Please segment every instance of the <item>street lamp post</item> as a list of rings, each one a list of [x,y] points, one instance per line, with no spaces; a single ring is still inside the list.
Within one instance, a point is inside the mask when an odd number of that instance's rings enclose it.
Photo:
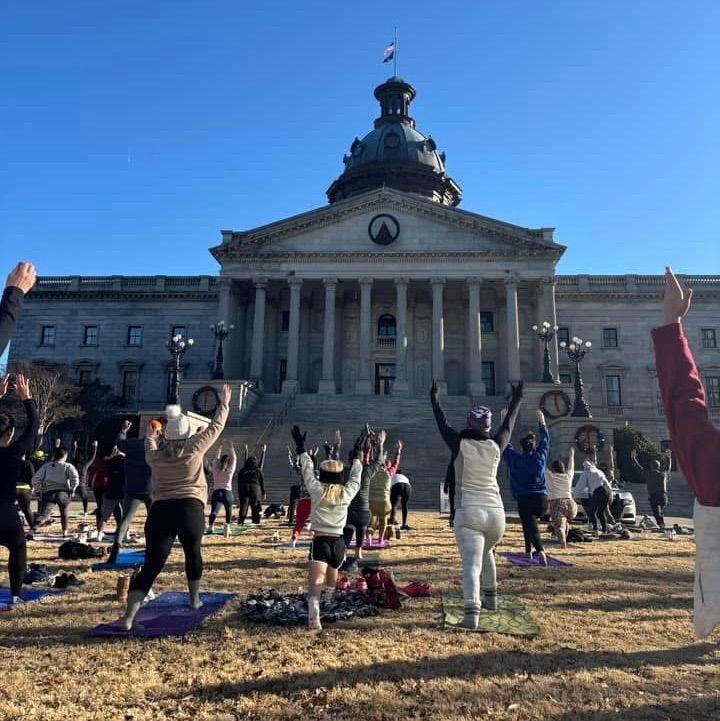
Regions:
[[[571,343],[567,344],[563,341],[560,345],[566,352],[569,359],[575,364],[575,379],[574,383],[575,397],[571,417],[583,417],[592,418],[589,407],[583,396],[583,384],[580,365],[582,360],[592,347],[592,343],[577,337],[573,337]]]
[[[213,379],[224,379],[224,367],[223,342],[234,328],[234,325],[226,326],[225,322],[221,320],[218,323],[210,325],[210,329],[214,336],[216,341],[217,349],[215,363],[215,368],[213,374]]]
[[[181,360],[185,353],[191,348],[194,343],[194,339],[189,339],[185,340],[179,333],[169,340],[166,345],[173,359],[173,367],[171,371],[171,379],[170,386],[167,397],[167,404],[180,405],[179,394],[179,388],[181,377]]]
[[[550,365],[550,358],[549,345],[558,329],[558,326],[551,326],[549,322],[544,321],[540,327],[533,325],[532,329],[544,344],[543,359],[543,372],[542,383],[554,383],[556,382],[551,372]]]

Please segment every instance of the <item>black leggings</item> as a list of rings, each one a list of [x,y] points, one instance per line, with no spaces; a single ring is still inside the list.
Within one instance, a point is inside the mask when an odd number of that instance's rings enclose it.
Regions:
[[[185,571],[188,581],[196,581],[201,578],[203,570],[203,561],[201,551],[201,544],[205,528],[204,504],[197,499],[187,498],[156,501],[151,507],[145,527],[146,541],[145,561],[141,570],[131,583],[131,590],[141,590],[147,594],[164,566],[171,551],[174,542],[177,536],[183,547],[185,558]]]
[[[249,508],[252,515],[252,523],[259,524],[261,519],[262,497],[262,492],[259,484],[250,484],[238,487],[239,503],[238,523],[243,524],[248,512]]]
[[[289,524],[294,524],[296,510],[298,502],[300,498],[300,493],[301,489],[300,485],[292,485],[290,488],[290,496],[288,504],[287,519]]]
[[[540,536],[537,521],[541,517],[547,512],[547,497],[542,494],[531,494],[533,495],[519,496],[517,499],[517,504],[522,526],[526,553],[529,553],[533,547],[538,553],[544,550]]]
[[[668,502],[668,496],[665,494],[650,494],[649,499],[652,512],[660,528],[664,528],[664,508]]]
[[[595,490],[590,498],[588,513],[589,520],[594,530],[598,530],[598,519],[603,532],[607,532],[607,523],[606,512],[610,499],[610,495],[608,489],[602,485]]]
[[[82,484],[77,487],[75,492],[78,497],[80,497],[82,503],[83,511],[86,514],[88,510],[89,498],[87,486]]]
[[[225,489],[217,489],[213,491],[211,498],[211,512],[209,518],[209,526],[213,525],[221,508],[225,508],[225,523],[230,524],[231,520],[234,497],[232,492]]]
[[[16,501],[27,522],[28,526],[32,528],[33,524],[33,518],[31,510],[31,491],[29,490],[16,488]]]
[[[96,522],[96,527],[99,529],[102,507],[106,489],[93,489],[96,505],[95,513],[97,517]],[[123,510],[121,505],[116,505],[113,510],[112,514],[116,523],[116,527],[118,529],[122,521]]]
[[[350,506],[348,510],[347,519],[343,532],[343,536],[346,548],[350,548],[349,547],[355,534],[356,546],[357,550],[362,549],[364,544],[368,526],[371,519],[371,513],[369,509],[358,509]]]
[[[44,492],[41,497],[41,508],[40,513],[34,524],[34,528],[37,528],[50,518],[53,505],[58,505],[60,512],[62,531],[67,531],[68,521],[67,511],[70,503],[70,492],[59,490]]]
[[[26,541],[21,522],[14,504],[3,500],[0,504],[0,545],[5,546],[9,552],[8,566],[12,596],[20,596],[23,581],[26,569],[27,558]]]
[[[392,509],[389,522],[391,526],[396,524],[396,515],[399,507],[401,507],[402,517],[402,526],[407,526],[408,507],[408,503],[411,497],[411,486],[407,483],[397,483],[391,487],[390,498]]]

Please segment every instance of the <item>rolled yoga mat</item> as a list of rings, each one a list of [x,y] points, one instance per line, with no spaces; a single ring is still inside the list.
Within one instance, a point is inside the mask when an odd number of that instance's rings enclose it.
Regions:
[[[481,610],[477,632],[524,636],[535,636],[541,633],[540,627],[518,597],[507,595],[497,596],[498,610],[494,611]],[[442,593],[443,611],[443,624],[447,627],[458,628],[464,616],[464,604],[462,595],[455,593]]]
[[[119,619],[109,624],[101,624],[88,632],[88,636],[93,637],[130,636],[134,637],[153,638],[169,636],[183,636],[197,627],[206,618],[219,612],[226,603],[235,598],[235,594],[225,593],[201,593],[202,607],[198,609],[192,609],[189,605],[189,597],[188,593],[168,592],[156,598],[141,609],[137,616],[133,630],[129,632],[122,629]]]

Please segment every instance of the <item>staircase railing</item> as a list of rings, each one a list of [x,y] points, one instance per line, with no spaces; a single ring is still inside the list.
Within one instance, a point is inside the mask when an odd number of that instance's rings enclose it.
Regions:
[[[270,417],[259,435],[256,439],[253,448],[253,453],[261,446],[264,439],[269,430],[281,427],[285,422],[290,411],[294,405],[296,398],[296,393],[294,390],[284,403],[281,409]]]

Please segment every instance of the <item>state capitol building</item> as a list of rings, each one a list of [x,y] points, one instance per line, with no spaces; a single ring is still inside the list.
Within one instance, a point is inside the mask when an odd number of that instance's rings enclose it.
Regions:
[[[582,366],[592,414],[629,421],[661,442],[668,437],[659,397],[650,330],[661,321],[662,276],[556,275],[556,268],[566,248],[555,241],[553,227],[525,227],[460,208],[462,189],[446,171],[446,159],[434,140],[418,131],[410,109],[416,89],[397,76],[374,89],[380,112],[371,131],[351,143],[340,174],[327,189],[328,205],[248,230],[221,230],[221,242],[209,249],[220,267],[218,276],[163,276],[41,277],[29,296],[11,347],[10,360],[67,365],[71,378],[81,384],[98,377],[122,396],[129,410],[164,406],[171,360],[164,343],[175,333],[194,338],[195,344],[185,358],[183,383],[190,390],[210,381],[216,351],[209,325],[220,320],[235,326],[224,346],[224,378],[251,381],[256,408],[279,408],[283,399],[315,398],[316,408],[341,408],[343,401],[397,409],[404,399],[426,400],[432,378],[437,379],[448,402],[464,407],[473,398],[494,408],[501,406],[507,382],[521,378],[538,384],[542,378],[543,345],[531,328],[546,321],[559,329],[550,345],[551,373],[563,384],[571,384],[573,367],[557,343],[577,335],[594,343]],[[708,393],[710,412],[720,418],[719,276],[684,278],[696,293],[686,327]],[[659,271],[670,259],[654,258]],[[563,385],[568,396],[572,397],[572,385]],[[602,265],[589,256],[587,265]]]

